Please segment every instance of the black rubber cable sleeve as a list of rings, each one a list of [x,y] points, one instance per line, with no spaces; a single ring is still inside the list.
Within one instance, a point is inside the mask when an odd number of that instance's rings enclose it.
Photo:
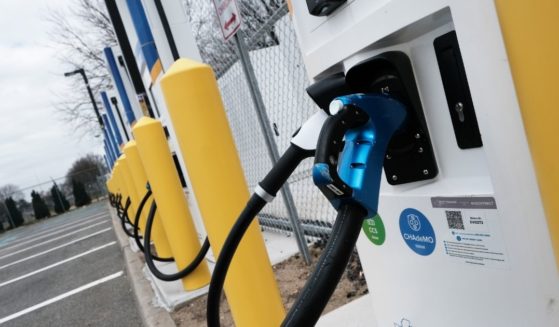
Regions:
[[[264,200],[257,195],[253,194],[242,212],[232,228],[223,246],[213,271],[207,298],[207,319],[208,327],[219,327],[220,323],[219,310],[222,291],[228,269],[238,246],[243,236],[255,217],[266,204]]]
[[[313,326],[315,325],[328,302],[344,272],[355,245],[361,229],[363,221],[367,215],[367,210],[358,204],[346,204],[341,207],[332,230],[331,235],[321,256],[314,270],[282,323],[281,327],[294,327]]]
[[[220,327],[220,322],[219,311],[221,295],[228,269],[238,246],[248,228],[255,217],[262,209],[266,205],[266,201],[256,194],[253,194],[230,231],[220,252],[212,276],[207,301],[207,317],[208,327]],[[259,184],[268,194],[275,196],[279,189],[282,187],[293,172],[303,160],[314,155],[314,151],[305,150],[293,144],[291,144],[271,170]]]
[[[148,189],[146,193],[140,202],[138,207],[134,221],[134,227],[133,237],[136,244],[141,251],[142,252],[144,252],[143,243],[139,240],[142,238],[139,234],[139,229],[140,217],[145,205],[147,201],[151,196],[153,191],[149,190]]]
[[[129,223],[128,214],[128,210],[131,204],[131,202],[129,198],[128,197],[125,206],[123,210],[123,213],[121,217],[121,222],[122,228],[126,235],[133,238],[134,236],[134,234],[128,230],[128,229],[126,226],[127,220]]]
[[[128,213],[127,211],[130,205],[131,205],[131,201],[129,197],[126,199],[124,207],[121,202],[122,201],[122,197],[120,197],[120,198],[117,205],[117,214],[119,218],[119,219],[124,220],[129,223],[132,224],[129,219],[128,217]]]
[[[305,150],[291,143],[290,145],[259,184],[268,194],[275,196],[280,189],[298,166],[304,159],[314,156],[314,151],[309,150]]]
[[[127,223],[134,227],[132,222],[129,217],[128,210],[129,210],[132,203],[130,197],[127,197],[127,198],[124,210],[123,211],[123,218],[125,221]]]
[[[210,246],[207,236],[202,246],[193,261],[186,267],[177,273],[171,274],[165,274],[158,270],[154,263],[152,254],[151,253],[150,243],[151,239],[151,231],[157,206],[155,202],[152,202],[148,216],[144,236],[144,252],[146,264],[153,275],[157,278],[164,281],[174,281],[185,277],[195,270],[205,258]]]
[[[121,200],[122,202],[122,196],[120,195],[118,195],[116,199],[116,205],[117,215],[119,219],[122,219],[122,205]]]
[[[114,194],[110,193],[108,194],[108,198],[110,206],[114,208],[116,205],[115,206],[115,201]]]
[[[140,214],[143,210],[145,204],[151,195],[152,194],[151,190],[147,190],[146,194],[140,203],[139,208],[138,206],[138,211],[135,218],[134,225],[137,228],[134,228],[134,235],[133,237],[135,242],[142,253],[145,253],[145,249],[144,246],[140,240],[141,238],[139,235],[139,230],[138,225],[139,227]],[[150,252],[152,259],[157,261],[164,262],[170,262],[175,261],[173,257],[164,258],[154,255]],[[146,230],[147,228],[147,222],[146,224]],[[151,234],[151,228],[150,231]],[[145,235],[145,230],[144,233]]]

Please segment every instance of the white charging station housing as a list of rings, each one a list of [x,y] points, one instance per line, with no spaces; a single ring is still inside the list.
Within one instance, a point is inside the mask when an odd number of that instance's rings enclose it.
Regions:
[[[396,185],[389,184],[383,175],[379,211],[380,219],[366,221],[357,245],[372,300],[370,323],[382,326],[446,327],[497,326],[559,326],[559,278],[549,232],[512,76],[494,2],[487,0],[349,0],[328,17],[317,17],[310,15],[305,1],[292,1],[293,19],[309,76],[316,81],[335,72],[346,72],[359,62],[388,51],[402,51],[410,58],[437,162],[439,172],[435,178],[425,181]],[[455,30],[483,145],[464,150],[458,146],[434,46],[435,39]]]

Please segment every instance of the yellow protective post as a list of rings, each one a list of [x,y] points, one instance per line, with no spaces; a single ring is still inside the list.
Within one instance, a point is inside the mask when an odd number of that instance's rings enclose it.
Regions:
[[[113,178],[115,181],[115,194],[120,194],[121,198],[119,203],[123,206],[125,205],[126,198],[128,197],[128,193],[124,184],[121,172],[121,166],[117,161],[116,163],[113,170]]]
[[[107,188],[111,194],[112,193],[115,194],[116,192],[115,180],[114,173],[114,168],[113,170],[110,177],[107,181]]]
[[[113,176],[109,176],[111,177],[106,181],[106,185],[108,193],[111,194],[115,194],[114,188],[115,190],[114,182],[114,178]]]
[[[151,187],[169,244],[179,270],[183,269],[193,261],[200,249],[200,244],[197,234],[186,200],[167,142],[163,128],[160,122],[150,118],[142,117],[133,128],[133,133],[145,171]],[[183,285],[186,290],[194,290],[209,284],[210,274],[207,264],[204,260],[191,274],[182,279]]]
[[[109,193],[113,193],[112,181],[112,177],[108,179],[105,184],[107,189]]]
[[[121,168],[119,168],[118,171],[118,191],[117,193],[121,195],[120,204],[123,208],[124,207],[126,203],[126,199],[128,198],[128,190],[126,189],[126,185],[124,184],[123,179],[121,172]]]
[[[116,177],[114,175],[114,171],[113,169],[113,173],[110,179],[110,189],[111,193],[116,194],[117,192]]]
[[[552,95],[557,91],[557,77],[559,73],[559,62],[556,57],[559,50],[559,40],[556,35],[559,28],[559,2],[554,0],[538,0],[532,1],[510,0],[497,0],[495,2],[511,68],[516,90],[530,149],[536,170],[539,187],[555,254],[557,268],[559,269],[559,203],[557,193],[557,188],[559,184],[559,156],[557,152],[559,148],[559,139],[556,135],[557,123],[559,119],[559,112]]]
[[[170,68],[162,79],[161,86],[189,175],[193,190],[196,196],[213,252],[216,256],[220,252],[227,235],[249,198],[248,189],[227,120],[214,74],[210,66],[189,59],[179,59]],[[256,219],[248,229],[232,261],[224,287],[234,320],[237,326],[279,326],[286,315],[258,223]]]
[[[114,167],[113,170],[113,177],[115,180],[115,193],[121,195],[124,200],[126,197],[125,195],[126,191],[124,188],[123,182],[122,181],[122,177],[120,171],[120,166],[118,162],[116,162]]]
[[[130,141],[123,147],[123,151],[126,156],[127,163],[138,198],[139,201],[143,198],[147,190],[147,177],[145,173],[143,165],[141,161],[137,146],[135,141]],[[165,233],[163,229],[161,220],[157,212],[152,227],[152,239],[157,251],[158,256],[167,258],[173,256]],[[145,230],[146,221],[150,207],[151,201],[148,201],[144,207],[140,217],[139,228],[141,231]],[[139,207],[139,202],[136,205],[136,209]]]
[[[119,162],[119,170],[121,174],[123,185],[126,190],[126,194],[130,199],[131,203],[128,209],[128,217],[132,220],[136,213],[135,207],[138,203],[137,194],[133,184],[131,176],[128,167],[126,155],[122,154],[117,161]],[[126,197],[123,196],[122,205],[125,206],[126,204]]]

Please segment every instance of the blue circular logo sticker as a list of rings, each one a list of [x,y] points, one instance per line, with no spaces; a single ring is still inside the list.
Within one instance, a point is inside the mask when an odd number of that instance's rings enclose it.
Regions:
[[[401,234],[408,247],[418,254],[424,256],[430,255],[434,250],[436,246],[436,237],[432,226],[427,218],[418,210],[412,208],[408,208],[403,210],[400,216],[399,223]]]

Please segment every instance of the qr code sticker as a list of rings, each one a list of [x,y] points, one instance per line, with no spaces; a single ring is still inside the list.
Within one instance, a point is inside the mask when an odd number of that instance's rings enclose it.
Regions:
[[[446,212],[446,216],[449,228],[452,229],[457,229],[464,230],[464,225],[461,211],[444,211]]]

